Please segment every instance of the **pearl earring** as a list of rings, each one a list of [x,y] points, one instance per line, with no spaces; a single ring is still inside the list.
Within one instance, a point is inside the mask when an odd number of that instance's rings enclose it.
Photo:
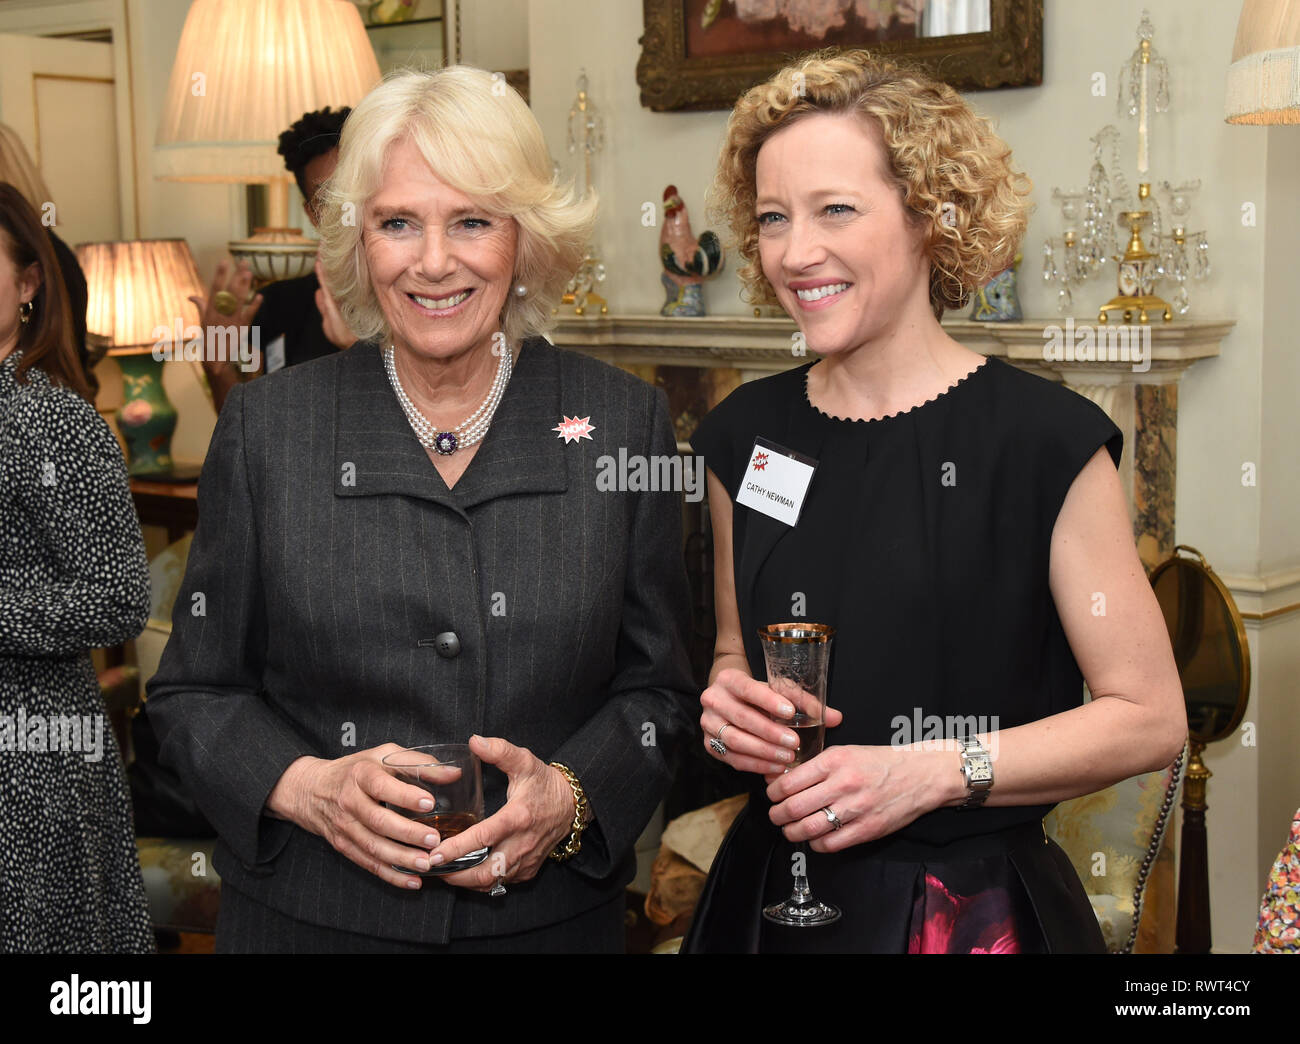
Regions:
[[[527,296],[528,290],[525,284],[519,283],[515,285],[514,290],[515,296],[521,299]]]

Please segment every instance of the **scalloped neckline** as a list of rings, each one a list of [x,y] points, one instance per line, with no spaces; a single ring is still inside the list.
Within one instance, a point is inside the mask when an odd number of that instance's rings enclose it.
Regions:
[[[951,385],[931,398],[909,408],[877,418],[845,418],[825,412],[811,402],[808,386],[808,376],[815,362],[808,365],[803,374],[803,398],[806,406],[823,419],[844,424],[871,425],[893,420],[910,415],[945,398],[957,389],[971,381],[976,375],[989,370],[996,357],[986,356],[978,366]]]

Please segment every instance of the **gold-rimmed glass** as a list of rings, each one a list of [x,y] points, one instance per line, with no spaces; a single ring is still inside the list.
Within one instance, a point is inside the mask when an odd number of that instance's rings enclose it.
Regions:
[[[834,628],[824,624],[791,622],[768,625],[759,629],[767,673],[767,684],[796,709],[791,718],[772,717],[792,730],[800,737],[799,749],[787,771],[815,757],[823,749],[829,664]],[[794,882],[791,896],[786,901],[763,908],[764,918],[778,924],[802,927],[827,925],[838,920],[842,913],[837,907],[820,901],[812,895],[804,867],[806,863],[806,845],[799,843],[799,854],[803,857],[794,862]]]

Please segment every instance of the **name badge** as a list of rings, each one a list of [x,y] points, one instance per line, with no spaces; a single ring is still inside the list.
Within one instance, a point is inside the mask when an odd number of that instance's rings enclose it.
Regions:
[[[817,461],[758,437],[741,480],[736,502],[791,526],[797,523],[807,491],[817,466]]]
[[[265,359],[265,372],[269,374],[286,366],[285,341],[284,335],[280,335],[267,345]]]

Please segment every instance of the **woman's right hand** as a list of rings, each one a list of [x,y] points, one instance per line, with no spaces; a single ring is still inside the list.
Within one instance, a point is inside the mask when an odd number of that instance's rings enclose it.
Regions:
[[[714,681],[700,696],[704,711],[700,718],[706,748],[712,756],[740,771],[752,772],[767,776],[784,772],[793,760],[800,740],[793,730],[773,720],[773,716],[791,719],[796,711],[787,699],[739,669],[729,667],[719,672]],[[709,744],[724,726],[729,726],[721,738],[728,752],[721,756]],[[838,725],[842,717],[839,711],[827,708],[825,714],[827,727]]]
[[[224,343],[229,351],[239,351],[249,327],[263,300],[261,293],[249,298],[254,275],[247,261],[241,261],[230,276],[230,265],[224,260],[219,263],[207,297],[192,296],[188,299],[198,307],[204,339],[202,366],[206,375],[214,406],[218,413],[235,385],[240,383],[239,366],[228,358],[223,360],[210,357],[210,348],[215,344]],[[235,310],[228,315],[216,308],[218,293],[230,293],[235,301]],[[212,332],[215,327],[228,331],[235,327],[233,336],[218,337]]]
[[[433,803],[426,789],[399,781],[380,762],[384,756],[403,750],[398,744],[390,743],[335,759],[301,757],[290,765],[267,798],[267,811],[324,838],[346,858],[392,885],[420,889],[422,878],[393,869],[393,864],[428,870],[430,854],[441,840],[435,830],[383,805],[386,801],[414,811],[432,812]]]
[[[239,261],[232,275],[230,263],[224,260],[218,263],[207,297],[190,296],[189,300],[195,304],[200,313],[200,325],[205,328],[234,326],[242,330],[250,325],[262,302],[262,294],[250,294],[253,282],[253,272],[247,261]],[[234,312],[224,313],[217,308],[217,297],[223,292],[228,293],[235,298]]]

